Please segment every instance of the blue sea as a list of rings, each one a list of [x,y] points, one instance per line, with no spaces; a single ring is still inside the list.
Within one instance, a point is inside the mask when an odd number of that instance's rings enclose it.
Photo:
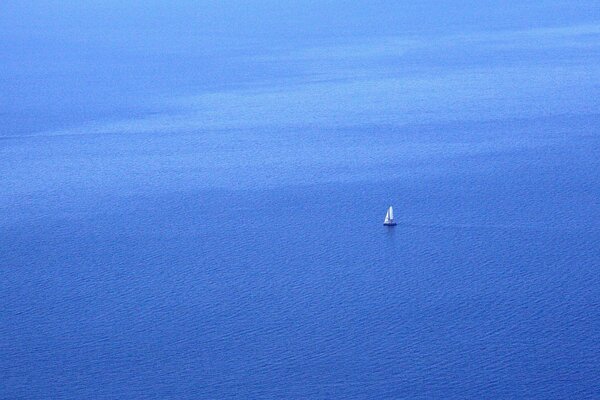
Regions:
[[[42,1],[3,6],[0,120],[0,399],[591,399],[600,398],[600,19],[593,2],[544,1],[529,7],[488,2],[481,6],[409,6],[406,18],[401,7],[384,1],[379,9],[362,2],[340,11],[334,2],[325,2],[320,16],[300,7],[257,1],[254,12],[225,6],[163,5],[55,5]],[[398,225],[384,228],[383,221],[388,206],[393,205]]]

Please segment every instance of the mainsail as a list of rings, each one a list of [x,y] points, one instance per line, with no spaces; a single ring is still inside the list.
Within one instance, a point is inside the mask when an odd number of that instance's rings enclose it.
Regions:
[[[384,222],[384,225],[396,225],[395,220],[394,222],[393,210],[392,206],[390,206],[387,211]]]

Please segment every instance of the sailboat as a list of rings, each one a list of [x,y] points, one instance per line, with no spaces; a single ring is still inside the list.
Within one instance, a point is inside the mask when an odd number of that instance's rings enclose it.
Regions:
[[[387,211],[384,222],[385,227],[386,226],[393,226],[397,225],[394,219],[393,210],[392,206],[390,206]]]

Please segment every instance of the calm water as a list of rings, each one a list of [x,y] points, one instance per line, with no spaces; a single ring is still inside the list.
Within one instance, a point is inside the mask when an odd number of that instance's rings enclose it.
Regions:
[[[79,48],[55,61],[56,48],[33,47],[27,34],[2,45],[6,55],[1,86],[10,95],[0,119],[0,399],[328,398],[600,398],[600,136],[600,28],[579,15],[565,14],[558,27],[474,26],[476,33],[456,31],[362,35],[350,38],[259,40],[180,43],[169,52],[149,38],[146,46]],[[390,229],[381,225],[387,206],[394,205],[399,225]],[[21,44],[34,53],[16,51]]]
[[[593,397],[598,394],[600,325],[598,264],[600,260],[598,138],[585,133],[599,126],[597,119],[569,119],[552,123],[573,133],[573,137],[538,138],[534,132],[522,134],[529,147],[502,151],[485,145],[485,151],[449,157],[435,149],[460,145],[422,136],[417,140],[399,132],[366,130],[350,133],[340,145],[338,132],[307,132],[309,140],[242,132],[227,134],[239,144],[195,134],[8,139],[3,142],[3,157],[15,162],[6,180],[12,197],[3,198],[1,366],[4,398],[164,397],[347,398],[388,397]],[[419,148],[419,154],[406,161],[379,148],[383,141],[394,148]],[[380,224],[388,204],[395,205],[400,225],[390,230]],[[356,141],[367,156],[347,159],[347,145]],[[328,155],[287,147],[315,145]],[[23,178],[38,185],[38,192],[28,191]],[[273,158],[252,157],[260,149]],[[368,134],[374,140],[368,145],[360,137]],[[450,135],[459,128],[448,126],[443,130]],[[253,142],[257,149],[240,151]]]

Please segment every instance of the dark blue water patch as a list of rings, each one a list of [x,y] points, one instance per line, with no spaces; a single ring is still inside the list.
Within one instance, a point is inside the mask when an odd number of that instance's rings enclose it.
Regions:
[[[258,397],[477,397],[485,393],[500,397],[524,397],[534,392],[542,398],[572,394],[591,397],[598,386],[598,280],[595,268],[598,264],[600,232],[588,224],[560,224],[566,219],[590,217],[588,207],[544,221],[543,207],[513,208],[523,200],[512,195],[520,180],[502,174],[482,180],[430,181],[421,187],[396,181],[380,184],[337,184],[248,191],[207,190],[203,192],[134,197],[93,213],[46,218],[46,224],[8,226],[3,243],[2,371],[8,383],[5,397],[45,398],[50,393],[56,398],[104,397]],[[555,211],[572,203],[569,196],[547,198],[530,191],[530,200]],[[381,226],[386,205],[394,199],[400,224],[392,229]]]

